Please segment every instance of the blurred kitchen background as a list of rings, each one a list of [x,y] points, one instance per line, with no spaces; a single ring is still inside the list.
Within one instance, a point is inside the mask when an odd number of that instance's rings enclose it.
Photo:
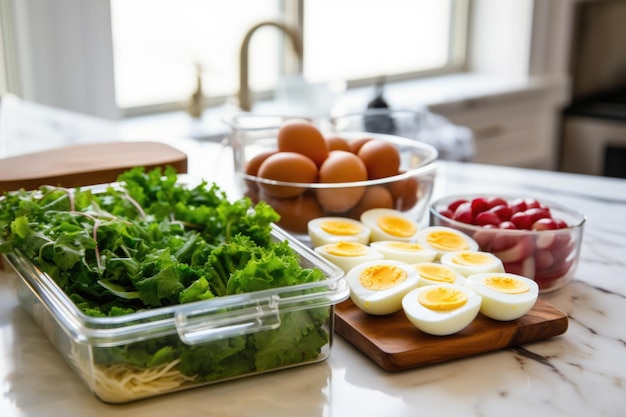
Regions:
[[[626,178],[626,0],[232,0],[227,2],[216,0],[0,0],[0,157],[55,145],[54,130],[64,143],[123,138],[184,137],[200,141],[220,141],[225,132],[224,116],[241,111],[258,113],[316,117],[363,111],[370,105],[427,112],[428,117],[421,128],[441,138],[448,158],[482,163],[565,171]],[[471,152],[453,152],[465,146],[468,132],[472,142]],[[46,111],[49,107],[58,110],[52,118]]]

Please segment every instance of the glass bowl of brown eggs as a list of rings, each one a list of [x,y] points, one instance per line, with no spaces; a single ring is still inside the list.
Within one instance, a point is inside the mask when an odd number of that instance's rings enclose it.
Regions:
[[[230,131],[228,139],[233,152],[236,184],[241,195],[249,197],[255,204],[264,201],[276,210],[280,217],[277,225],[304,241],[308,241],[307,226],[312,219],[332,216],[359,219],[362,213],[373,208],[387,208],[399,211],[417,222],[425,215],[434,185],[438,152],[432,145],[394,135],[357,131],[336,131],[328,121],[322,120],[242,114],[229,119]]]

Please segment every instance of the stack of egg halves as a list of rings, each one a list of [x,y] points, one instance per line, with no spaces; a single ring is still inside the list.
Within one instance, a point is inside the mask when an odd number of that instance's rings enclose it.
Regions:
[[[493,254],[480,251],[478,243],[469,236],[455,229],[441,226],[432,226],[420,229],[417,223],[401,212],[391,209],[372,209],[363,213],[360,220],[340,217],[321,217],[308,222],[308,233],[315,252],[344,270],[350,289],[352,302],[367,314],[386,315],[403,310],[410,322],[423,332],[435,335],[448,335],[461,331],[472,322],[479,312],[492,319],[503,321],[514,320],[526,314],[535,304],[538,294],[538,286],[534,281],[523,276],[506,273],[500,260]]]

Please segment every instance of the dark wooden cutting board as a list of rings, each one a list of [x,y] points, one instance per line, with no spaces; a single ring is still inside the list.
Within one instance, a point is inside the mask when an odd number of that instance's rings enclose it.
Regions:
[[[547,339],[565,332],[568,326],[568,319],[566,314],[553,306],[539,299],[529,313],[519,319],[508,322],[501,322],[490,319],[481,314],[466,328],[457,334],[446,336],[432,336],[422,332],[412,325],[402,311],[386,316],[375,316],[366,314],[349,299],[335,306],[335,331],[385,370],[398,371],[452,360],[523,344]]]
[[[179,173],[187,173],[187,155],[179,150],[163,143],[144,141],[126,142],[117,141],[89,144],[75,145],[58,148],[0,159],[0,192],[24,188],[28,190],[35,189],[42,185],[73,187],[113,182],[122,171],[139,166],[149,169],[171,165]]]

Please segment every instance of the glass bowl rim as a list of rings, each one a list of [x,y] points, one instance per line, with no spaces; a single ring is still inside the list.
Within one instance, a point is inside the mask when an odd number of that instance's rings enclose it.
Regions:
[[[418,166],[396,175],[377,179],[370,179],[361,181],[330,183],[322,183],[318,182],[308,183],[302,183],[273,180],[243,173],[237,171],[236,175],[245,180],[275,186],[279,186],[309,189],[327,189],[361,187],[365,187],[390,183],[404,180],[408,178],[433,172],[436,168],[436,164],[439,154],[437,149],[433,146],[429,144],[397,135],[392,135],[361,131],[347,131],[340,133],[348,138],[366,135],[375,138],[380,138],[393,144],[400,148],[409,148],[415,151],[423,151],[426,155],[421,155],[423,159],[419,162]]]

